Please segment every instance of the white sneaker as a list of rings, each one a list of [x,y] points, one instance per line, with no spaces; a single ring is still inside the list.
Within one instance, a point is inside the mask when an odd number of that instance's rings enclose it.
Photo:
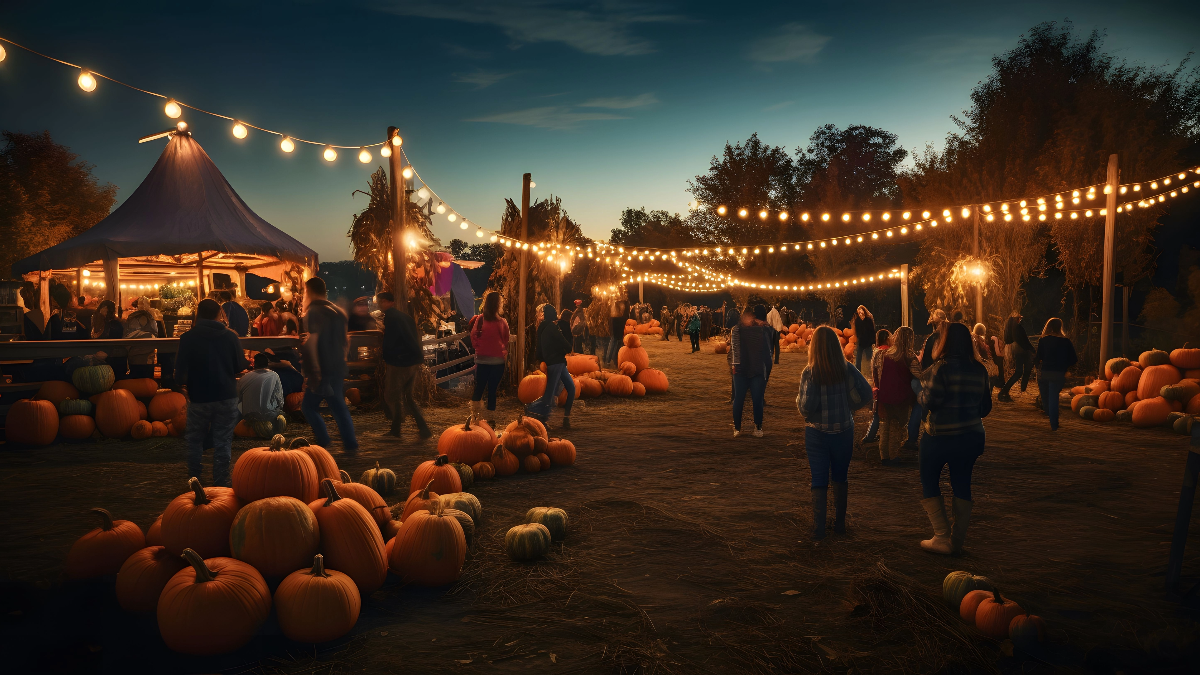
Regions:
[[[742,432],[739,430],[734,429],[733,436],[736,438],[740,436]]]
[[[764,434],[761,428],[756,428],[753,433],[753,436],[761,438]]]

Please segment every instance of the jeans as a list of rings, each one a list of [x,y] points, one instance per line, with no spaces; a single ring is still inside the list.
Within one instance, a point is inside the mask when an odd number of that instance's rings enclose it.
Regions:
[[[586,336],[584,335],[573,335],[572,344],[572,351],[575,353],[580,354],[584,353],[584,347]]]
[[[869,368],[870,367],[872,355],[872,345],[865,345],[860,341],[855,351],[856,353],[855,367],[861,371],[863,362],[865,360]],[[873,383],[877,385],[879,383]]]
[[[875,437],[880,427],[880,419],[879,415],[878,404],[874,404],[872,411],[872,418],[866,434],[864,438],[869,439]]]
[[[602,365],[609,361],[608,356],[612,339],[611,337],[599,336],[594,336],[593,339],[595,343],[595,353]]]
[[[812,427],[805,427],[805,447],[812,477],[811,488],[827,488],[830,481],[841,483],[847,482],[848,470],[853,451],[854,430],[852,424],[841,433],[824,433]]]
[[[351,453],[357,452],[358,446],[352,420],[343,395],[344,383],[340,378],[328,383],[334,391],[329,395],[322,395],[310,389],[305,390],[301,405],[301,411],[313,430],[316,444],[327,449],[330,447],[331,441],[326,424],[320,412],[320,404],[323,399],[328,405],[340,432],[344,451]]]
[[[1057,430],[1059,423],[1059,393],[1065,385],[1065,371],[1050,371],[1043,369],[1037,374],[1037,382],[1043,407],[1049,418],[1051,430]]]
[[[766,378],[760,375],[752,376],[735,373],[733,377],[733,418],[734,428],[740,431],[744,406],[745,394],[749,391],[752,401],[752,408],[755,427],[761,429],[763,422],[763,413]]]
[[[619,350],[623,344],[624,328],[624,318],[616,317],[610,319],[611,340],[609,348],[609,355],[606,360],[611,363],[616,364]]]
[[[1032,372],[1032,355],[1028,354],[1025,350],[1014,347],[1012,353],[1012,359],[1014,367],[1014,373],[1010,379],[1001,386],[1001,393],[1006,395],[1019,378],[1021,382],[1020,391],[1025,392]]]
[[[391,432],[399,433],[407,412],[413,416],[419,431],[423,434],[429,430],[421,408],[414,400],[414,391],[416,380],[422,366],[421,364],[401,367],[385,364],[385,404],[391,415]],[[338,420],[339,429],[343,429],[341,420]],[[353,430],[351,426],[351,438],[353,441]],[[304,401],[308,400],[307,392]],[[503,371],[503,363],[499,367]],[[478,374],[476,387],[478,388]],[[349,418],[347,409],[347,423]]]
[[[240,417],[237,397],[227,400],[201,403],[190,402],[187,407],[187,416],[185,432],[185,439],[188,451],[188,472],[191,477],[201,478],[202,462],[205,446],[211,444],[214,450],[212,482],[204,484],[220,487],[232,487],[230,469],[233,432]]]
[[[922,388],[920,380],[914,378],[911,382],[911,386],[916,396],[912,404],[912,409],[909,417],[908,426],[908,437],[907,442],[915,444],[918,442],[921,422],[925,414],[925,409],[919,402],[919,398]]]
[[[884,404],[880,403],[878,406],[881,423],[880,429],[879,450],[882,459],[898,458],[900,454],[900,432],[910,415],[909,405]]]
[[[971,500],[971,474],[976,460],[984,451],[985,435],[983,431],[952,435],[925,435],[921,440],[918,460],[920,477],[924,498],[941,497],[940,480],[943,467],[949,465],[950,480],[953,494],[956,498]]]
[[[477,363],[476,368],[474,389],[472,397],[472,401],[481,401],[486,387],[487,395],[487,409],[493,412],[496,408],[496,393],[505,371],[505,364],[489,364]]]
[[[694,333],[689,333],[691,346],[693,352],[699,351],[700,347],[699,334],[698,332],[692,332]]]
[[[547,365],[547,379],[545,391],[542,397],[528,406],[529,412],[540,414],[548,419],[553,406],[560,384],[567,390],[567,398],[564,408],[564,417],[569,417],[576,394],[574,381],[567,369],[566,363]]]

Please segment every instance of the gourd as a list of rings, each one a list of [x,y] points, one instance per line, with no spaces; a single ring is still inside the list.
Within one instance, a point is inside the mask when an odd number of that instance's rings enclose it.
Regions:
[[[649,357],[647,351],[642,346],[622,346],[618,352],[617,361],[619,364],[625,362],[632,362],[635,367],[635,373],[641,371],[649,366]]]
[[[545,375],[540,373],[534,373],[523,377],[518,386],[518,398],[522,403],[527,405],[537,400],[543,396],[546,387],[547,379]]]
[[[68,398],[60,400],[57,404],[57,410],[60,416],[64,417],[71,415],[93,415],[95,407],[89,399],[76,399]]]
[[[165,586],[158,602],[157,613],[159,631],[168,648],[185,654],[204,655],[227,653],[243,646],[253,637],[270,612],[271,596],[263,576],[253,566],[232,558],[221,557],[205,560],[188,548],[183,554],[189,565],[173,576]]]
[[[248,563],[264,575],[270,577],[282,577],[306,565],[318,551],[321,539],[318,521],[308,505],[290,496],[278,496],[261,499],[245,505],[239,510],[229,531],[230,549],[233,557]]]
[[[969,592],[964,596],[959,609],[960,616],[966,623],[975,624],[975,618],[978,607],[985,599],[991,598],[992,594],[995,590],[989,589],[987,590],[973,590]]]
[[[138,420],[133,426],[130,431],[130,436],[136,440],[143,440],[152,436],[153,432],[153,426],[149,421],[143,420]]]
[[[429,485],[440,494],[458,492],[462,490],[461,480],[456,470],[449,465],[450,461],[448,457],[444,455],[439,455],[434,459],[423,462],[415,469],[409,488],[410,493],[421,488]]]
[[[1093,414],[1091,419],[1096,422],[1103,423],[1109,422],[1115,419],[1117,414],[1111,410],[1106,408],[1097,408]]]
[[[1015,616],[1009,624],[1008,635],[1016,647],[1025,651],[1030,651],[1036,649],[1038,644],[1044,640],[1045,630],[1045,623],[1039,616],[1026,613]]]
[[[632,382],[632,395],[635,397],[643,397],[646,395],[647,391],[645,387],[642,383],[634,381],[636,382]]]
[[[1121,357],[1110,359],[1106,362],[1105,371],[1106,378],[1111,382],[1119,373],[1131,364],[1129,359]]]
[[[1174,385],[1180,382],[1181,378],[1178,368],[1169,365],[1152,365],[1144,369],[1139,380],[1137,389],[1139,399],[1144,400],[1160,396],[1163,388],[1169,385]]]
[[[1159,426],[1165,423],[1172,411],[1169,402],[1160,396],[1146,400],[1139,401],[1132,409],[1132,421],[1135,427],[1141,428]]]
[[[170,420],[180,410],[186,406],[186,399],[183,394],[169,390],[168,392],[158,393],[153,396],[148,407],[149,418],[153,421],[163,421]]]
[[[1107,409],[1115,413],[1125,407],[1124,396],[1118,392],[1114,391],[1108,391],[1100,394],[1097,401],[1097,408]]]
[[[527,562],[541,558],[548,552],[551,541],[551,535],[547,527],[539,523],[516,525],[507,531],[505,538],[505,550],[511,559],[518,562]]]
[[[1170,364],[1170,357],[1168,353],[1161,350],[1154,349],[1143,352],[1139,357],[1138,365],[1144,370],[1152,366],[1165,365]]]
[[[652,394],[668,393],[668,379],[665,373],[660,370],[647,368],[638,372],[636,376],[636,381],[644,386],[647,393]]]
[[[113,389],[100,394],[96,406],[96,422],[100,431],[104,436],[112,438],[122,438],[129,435],[135,423],[141,419],[138,402],[131,391],[122,389],[118,390]]]
[[[1139,366],[1131,365],[1120,371],[1113,381],[1113,389],[1123,394],[1133,391],[1137,391],[1140,378],[1142,374],[1142,370]]]
[[[983,576],[977,576],[965,571],[955,571],[947,575],[943,582],[943,599],[949,607],[957,609],[962,605],[963,598],[970,592],[976,590],[990,591],[993,587],[989,579]]]
[[[1185,343],[1183,348],[1172,350],[1169,356],[1169,360],[1171,364],[1182,370],[1190,370],[1200,368],[1200,349],[1189,348],[1189,345]]]
[[[276,613],[282,633],[290,639],[308,643],[318,643],[330,641],[348,633],[356,623],[361,607],[360,593],[350,577],[339,571],[325,569],[323,556],[319,554],[313,557],[312,568],[294,571],[281,582],[274,595]]]
[[[1081,418],[1089,420],[1093,420],[1093,414],[1099,409],[1094,406],[1084,406],[1079,409],[1079,414]]]
[[[317,470],[312,460],[304,451],[283,449],[284,436],[276,434],[272,439],[269,446],[253,448],[245,452],[237,459],[232,472],[232,482],[234,491],[243,502],[248,503],[269,497],[284,496],[292,497],[306,504],[316,499],[318,494]],[[306,556],[301,565],[312,557]]]
[[[494,465],[489,461],[482,461],[472,466],[473,473],[476,478],[486,480],[494,478],[496,475],[496,470]]]
[[[71,579],[88,579],[117,574],[125,561],[135,552],[145,547],[145,538],[141,529],[133,521],[121,520],[114,520],[106,509],[97,508],[90,510],[101,518],[101,527],[91,530],[74,542],[67,555],[65,566],[66,576]]]
[[[395,491],[397,483],[397,478],[394,472],[390,469],[380,467],[379,462],[376,462],[375,467],[367,470],[361,475],[359,482],[370,487],[383,497],[391,494]]]
[[[360,483],[355,483],[348,480],[333,480],[337,487],[337,491],[342,497],[351,499],[359,503],[373,518],[381,528],[391,519],[391,514],[385,500],[379,493],[367,485]]]
[[[461,463],[452,463],[453,468],[458,472],[462,486],[464,490],[471,488],[474,483],[474,472],[469,464],[459,462]]]
[[[576,449],[572,442],[568,440],[559,438],[553,438],[547,443],[546,453],[553,465],[562,465],[566,466],[573,465],[576,460]]]
[[[552,507],[533,507],[525,514],[525,523],[538,523],[546,527],[550,534],[552,541],[561,541],[566,537],[568,526],[568,515],[563,509]]]
[[[1176,384],[1166,385],[1161,388],[1159,395],[1170,401],[1180,401],[1185,403],[1198,394],[1200,394],[1200,385],[1193,380],[1182,380]]]
[[[505,429],[504,434],[521,429],[528,433],[530,436],[537,437],[548,438],[548,434],[546,428],[540,421],[535,418],[519,414],[517,419],[510,423]]]
[[[47,400],[57,407],[63,401],[69,399],[79,399],[79,390],[70,383],[59,380],[49,380],[42,383],[32,400]]]
[[[551,462],[547,454],[543,453],[538,453],[532,456],[537,458],[540,464],[540,470],[545,471],[551,467]]]
[[[531,454],[522,459],[522,466],[527,473],[537,473],[541,471],[541,462],[536,456]]]
[[[628,376],[622,375],[615,375],[608,378],[605,384],[606,391],[611,395],[622,396],[629,396],[633,391],[633,382]]]
[[[94,395],[111,389],[115,381],[115,375],[111,367],[106,365],[86,366],[75,369],[72,374],[72,382],[79,391],[88,395]]]
[[[1096,407],[1098,403],[1098,397],[1084,394],[1079,394],[1072,397],[1071,406],[1072,412],[1079,413],[1080,409],[1085,406]]]
[[[446,509],[454,509],[466,513],[471,517],[473,521],[477,521],[481,517],[482,511],[481,504],[477,497],[469,493],[463,492],[440,495],[436,498]]]
[[[330,567],[338,569],[351,578],[362,594],[370,594],[382,587],[387,575],[387,563],[384,553],[384,541],[378,524],[363,506],[354,500],[341,497],[332,479],[322,480],[322,486],[327,496],[325,500],[316,500],[309,505],[319,523],[321,551]]]
[[[157,382],[151,378],[135,378],[115,381],[113,385],[113,389],[130,391],[137,398],[150,398],[156,395],[159,388]]]
[[[994,590],[991,597],[984,599],[979,605],[975,614],[975,625],[978,630],[989,637],[998,638],[1004,638],[1008,636],[1010,624],[1015,617],[1025,612],[1016,602],[1002,597],[998,591]]]
[[[85,415],[68,415],[60,419],[59,428],[59,432],[63,438],[71,440],[83,440],[91,437],[95,430],[95,421],[93,417]]]
[[[497,444],[493,451],[489,463],[493,465],[496,476],[506,476],[515,474],[520,465],[520,460],[502,444]]]

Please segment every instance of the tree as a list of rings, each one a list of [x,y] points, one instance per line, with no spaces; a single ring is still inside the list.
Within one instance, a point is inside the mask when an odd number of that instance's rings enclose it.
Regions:
[[[5,243],[0,249],[0,276],[9,277],[13,263],[84,232],[108,215],[116,199],[117,187],[108,183],[101,185],[92,173],[94,166],[81,160],[66,147],[53,142],[48,130],[36,135],[4,131],[5,146],[0,151],[0,240]]]
[[[654,248],[679,248],[693,246],[703,242],[698,238],[694,225],[677,213],[673,215],[666,211],[659,210],[647,212],[643,206],[639,209],[626,208],[622,213],[619,227],[612,229],[610,243],[617,245],[629,244]]]
[[[711,159],[709,171],[689,181],[689,191],[701,206],[691,222],[701,240],[717,244],[753,243],[777,240],[781,231],[778,219],[761,220],[756,215],[762,208],[775,213],[789,208],[796,201],[795,166],[785,148],[765,145],[754,132],[746,142],[731,146],[727,142],[720,160],[715,156]],[[723,218],[715,210],[720,206],[726,206],[727,212]],[[737,216],[741,208],[748,209],[748,216],[744,219]],[[783,223],[784,233],[791,223]]]

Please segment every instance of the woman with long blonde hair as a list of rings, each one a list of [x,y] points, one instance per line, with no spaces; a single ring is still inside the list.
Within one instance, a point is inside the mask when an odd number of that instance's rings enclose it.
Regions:
[[[877,382],[877,406],[880,418],[880,438],[879,449],[882,465],[892,466],[900,453],[900,446],[907,436],[900,433],[900,428],[906,426],[914,400],[912,384],[913,379],[920,376],[920,364],[914,350],[915,335],[910,327],[902,326],[893,333],[890,347],[881,358]]]
[[[845,359],[840,342],[831,327],[821,326],[815,332],[808,352],[809,362],[802,373],[796,402],[799,411],[805,418],[805,448],[810,464],[813,513],[813,541],[819,541],[825,537],[829,483],[833,483],[835,506],[834,532],[844,533],[847,502],[848,470],[853,451],[854,431],[853,411],[870,404],[872,400],[871,387],[859,370]]]
[[[1047,321],[1037,347],[1034,364],[1038,366],[1037,382],[1043,407],[1049,418],[1051,431],[1058,429],[1059,394],[1065,383],[1066,373],[1077,361],[1077,354],[1069,338],[1065,336],[1061,319],[1053,317]]]

